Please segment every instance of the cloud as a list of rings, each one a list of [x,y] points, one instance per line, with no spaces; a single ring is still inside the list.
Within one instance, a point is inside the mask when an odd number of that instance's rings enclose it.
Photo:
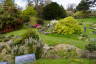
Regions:
[[[58,4],[63,5],[65,9],[67,8],[69,4],[73,4],[78,5],[79,4],[81,0],[52,0],[53,2],[57,2]]]
[[[15,3],[19,6],[25,9],[27,4],[26,0],[15,0]]]

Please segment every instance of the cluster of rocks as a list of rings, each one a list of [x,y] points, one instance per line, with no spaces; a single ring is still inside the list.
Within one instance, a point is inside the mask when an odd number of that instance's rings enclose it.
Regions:
[[[75,57],[89,58],[95,58],[96,60],[96,51],[92,52],[86,51],[88,50],[83,50],[72,45],[68,44],[60,44],[53,46],[48,46],[46,43],[43,49],[43,53],[42,58],[61,58],[60,54],[59,56],[58,53],[62,53],[60,52],[61,50],[63,54],[64,53],[68,53],[64,55],[67,56],[67,54],[70,54],[71,56],[70,51],[75,52],[73,53]]]

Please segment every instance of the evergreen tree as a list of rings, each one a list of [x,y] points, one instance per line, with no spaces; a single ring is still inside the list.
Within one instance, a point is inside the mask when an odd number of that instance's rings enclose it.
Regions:
[[[76,8],[76,10],[81,11],[85,11],[89,10],[90,5],[88,0],[81,0],[81,2],[79,4]]]
[[[58,5],[57,3],[53,2],[47,5],[43,8],[43,18],[48,20],[57,19],[64,17],[66,17],[66,13],[63,7]]]

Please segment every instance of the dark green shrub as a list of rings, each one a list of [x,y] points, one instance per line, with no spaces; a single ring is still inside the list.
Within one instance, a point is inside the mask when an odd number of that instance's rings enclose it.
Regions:
[[[96,51],[96,39],[94,38],[93,38],[89,40],[89,44],[88,44],[85,46],[86,50],[90,51],[91,52]]]
[[[57,3],[53,2],[47,5],[43,8],[43,18],[49,20],[56,19],[63,18],[67,16],[66,13],[66,12],[63,7],[58,5]]]
[[[86,49],[91,52],[94,51],[96,51],[96,44],[95,44],[89,43],[91,44],[86,45]]]
[[[39,24],[43,25],[44,24],[44,20],[42,19],[38,19],[37,22],[37,24]]]

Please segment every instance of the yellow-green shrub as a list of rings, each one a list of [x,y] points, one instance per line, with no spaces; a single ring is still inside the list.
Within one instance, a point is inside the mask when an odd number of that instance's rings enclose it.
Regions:
[[[54,32],[62,34],[67,34],[80,33],[82,32],[82,29],[77,20],[76,20],[72,17],[68,17],[64,19],[62,19],[55,25]]]

